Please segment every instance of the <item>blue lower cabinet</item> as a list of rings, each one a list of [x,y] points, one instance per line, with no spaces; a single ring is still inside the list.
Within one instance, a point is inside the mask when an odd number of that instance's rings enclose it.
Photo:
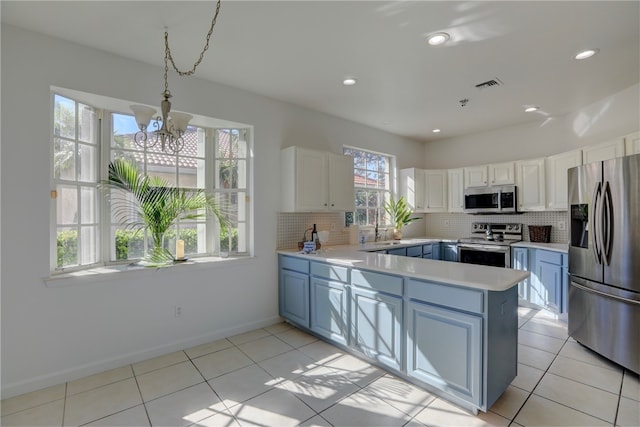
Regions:
[[[535,277],[538,279],[534,281],[537,295],[538,304],[542,305],[554,311],[560,312],[562,307],[562,291],[563,279],[562,281],[563,270],[562,265],[554,264],[548,262],[543,259],[539,259],[539,253],[536,259]]]
[[[452,244],[442,243],[441,246],[441,260],[453,262],[457,262],[458,258],[457,257],[457,244]]]
[[[350,342],[353,347],[367,356],[376,360],[380,363],[397,370],[401,370],[403,357],[402,346],[402,325],[403,321],[402,312],[403,303],[402,298],[360,288],[353,286],[351,290],[351,315]]]
[[[348,329],[348,299],[347,287],[343,284],[338,282],[330,281],[320,278],[312,277],[310,284],[311,295],[310,298],[311,311],[310,316],[310,329],[318,334],[343,345],[347,345]]]
[[[511,268],[519,270],[529,271],[529,250],[526,248],[521,248],[515,247],[511,249],[512,257],[511,264]],[[528,278],[518,284],[518,294],[519,298],[528,301],[531,290],[530,287],[530,279]]]
[[[564,253],[540,249],[513,247],[512,252],[512,268],[531,272],[530,277],[518,284],[518,298],[527,302],[558,313],[566,313],[567,309],[568,281],[568,256]]]
[[[407,357],[407,374],[466,401],[480,406],[482,393],[482,317],[412,301],[408,304]]]
[[[404,246],[403,248],[396,248],[387,250],[387,254],[392,255],[403,256],[407,256],[407,250]]]
[[[309,310],[309,278],[308,274],[285,270],[281,270],[279,284],[280,290],[279,294],[280,304],[280,316],[281,316],[305,328],[309,328],[310,315]]]

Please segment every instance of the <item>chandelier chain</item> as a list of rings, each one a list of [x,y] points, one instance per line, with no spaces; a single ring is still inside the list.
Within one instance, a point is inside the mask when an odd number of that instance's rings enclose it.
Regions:
[[[168,62],[171,62],[174,70],[181,76],[189,76],[194,74],[197,67],[202,61],[205,54],[209,47],[210,38],[213,32],[219,12],[221,4],[221,0],[218,0],[214,16],[211,22],[211,25],[206,37],[206,43],[198,59],[194,64],[192,69],[187,71],[180,71],[175,63],[171,53],[171,50],[169,46],[168,31],[165,31],[165,73],[164,77],[165,81],[165,91],[168,90],[167,78],[168,68]]]

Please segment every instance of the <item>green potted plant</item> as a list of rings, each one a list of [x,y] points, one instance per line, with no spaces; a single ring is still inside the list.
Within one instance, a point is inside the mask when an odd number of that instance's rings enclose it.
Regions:
[[[214,214],[224,230],[229,222],[222,213],[215,201],[201,189],[188,189],[172,187],[161,177],[142,175],[134,163],[122,158],[118,158],[109,163],[108,170],[108,179],[103,181],[100,187],[110,201],[114,218],[125,228],[148,232],[151,239],[151,246],[146,252],[142,262],[146,266],[161,266],[173,264],[174,257],[164,246],[164,238],[166,233],[178,220],[202,218],[208,213]]]
[[[389,201],[385,202],[384,207],[385,211],[390,215],[390,219],[394,225],[393,235],[394,239],[399,240],[402,238],[402,230],[403,226],[415,221],[422,219],[418,217],[412,217],[412,211],[403,197],[401,197],[396,201],[392,195]]]

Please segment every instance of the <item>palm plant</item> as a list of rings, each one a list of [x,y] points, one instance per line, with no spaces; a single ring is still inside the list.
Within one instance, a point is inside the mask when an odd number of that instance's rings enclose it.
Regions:
[[[189,189],[170,187],[167,181],[159,177],[142,175],[136,165],[128,160],[121,158],[109,162],[108,171],[108,179],[101,182],[101,187],[110,201],[114,218],[127,229],[146,230],[152,238],[153,246],[146,256],[144,261],[149,265],[157,266],[173,262],[173,255],[163,247],[164,234],[179,220],[202,218],[210,213],[215,216],[223,228],[228,225],[228,221],[223,215],[216,202],[201,189]]]
[[[415,221],[422,219],[418,217],[411,217],[412,212],[405,199],[401,197],[396,201],[391,194],[390,200],[384,203],[384,210],[390,215],[393,224],[397,233],[394,230],[394,238],[401,238],[401,231],[403,226]]]

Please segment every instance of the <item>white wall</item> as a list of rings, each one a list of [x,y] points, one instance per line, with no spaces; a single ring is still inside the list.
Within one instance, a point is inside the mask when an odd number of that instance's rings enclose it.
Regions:
[[[49,276],[50,146],[51,115],[50,86],[56,86],[156,106],[160,100],[162,69],[5,25],[1,35],[2,92],[1,185],[2,222],[1,321],[2,393],[6,397],[39,388],[276,322],[277,316],[276,213],[279,208],[279,149],[292,144],[341,152],[342,143],[398,155],[398,167],[406,167],[417,158],[424,158],[424,148],[421,144],[326,115],[299,108],[240,90],[192,78],[169,77],[174,109],[201,115],[255,125],[255,258],[235,262],[213,263],[203,268],[178,267],[157,272],[120,273],[114,278],[86,279],[66,287],[46,287],[43,279]],[[182,306],[183,314],[179,319],[174,317],[174,305]]]
[[[610,140],[637,131],[640,127],[640,83],[619,92],[585,107],[576,112],[561,117],[548,117],[542,114],[535,113],[537,118],[535,122],[481,133],[427,143],[425,147],[425,168],[452,168],[515,160],[543,157]]]

